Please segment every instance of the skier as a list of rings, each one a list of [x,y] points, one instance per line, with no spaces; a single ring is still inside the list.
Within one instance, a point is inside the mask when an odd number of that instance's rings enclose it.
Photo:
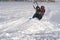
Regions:
[[[45,7],[43,6],[42,5],[40,11],[41,9],[41,15],[43,16],[45,12]]]
[[[36,8],[33,6],[36,11],[34,15],[33,16],[34,19],[35,17],[39,19],[39,20],[42,19],[43,14],[44,16],[45,11],[45,7],[43,6],[41,6],[41,9],[37,4]]]

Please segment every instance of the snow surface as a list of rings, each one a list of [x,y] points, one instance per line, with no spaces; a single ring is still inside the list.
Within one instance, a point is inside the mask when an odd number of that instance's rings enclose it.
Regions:
[[[60,3],[59,2],[55,3],[39,3],[39,6],[44,5],[46,10],[45,14],[41,20],[39,21],[37,18],[29,20],[29,17],[30,19],[33,15],[35,11],[32,5],[34,4],[31,2],[0,2],[0,40],[60,40]]]

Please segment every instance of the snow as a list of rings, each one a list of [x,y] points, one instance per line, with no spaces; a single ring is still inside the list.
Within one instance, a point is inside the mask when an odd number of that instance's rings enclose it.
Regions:
[[[33,15],[35,11],[32,5],[34,4],[31,2],[0,2],[0,40],[59,40],[60,38],[60,6],[59,2],[57,3],[45,3],[47,2],[43,3],[39,3],[39,6],[44,5],[46,10],[45,14],[41,20],[40,21],[36,18],[29,20],[29,17],[30,19]]]

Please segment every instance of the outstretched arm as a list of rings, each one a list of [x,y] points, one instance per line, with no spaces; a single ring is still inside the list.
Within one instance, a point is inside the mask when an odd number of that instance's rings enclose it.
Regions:
[[[33,4],[33,8],[36,9],[34,5]]]

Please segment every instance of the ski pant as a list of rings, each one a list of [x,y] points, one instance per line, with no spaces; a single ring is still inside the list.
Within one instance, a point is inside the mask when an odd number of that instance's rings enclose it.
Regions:
[[[40,14],[35,13],[33,16],[33,18],[38,18],[39,20],[42,19],[42,15]]]

